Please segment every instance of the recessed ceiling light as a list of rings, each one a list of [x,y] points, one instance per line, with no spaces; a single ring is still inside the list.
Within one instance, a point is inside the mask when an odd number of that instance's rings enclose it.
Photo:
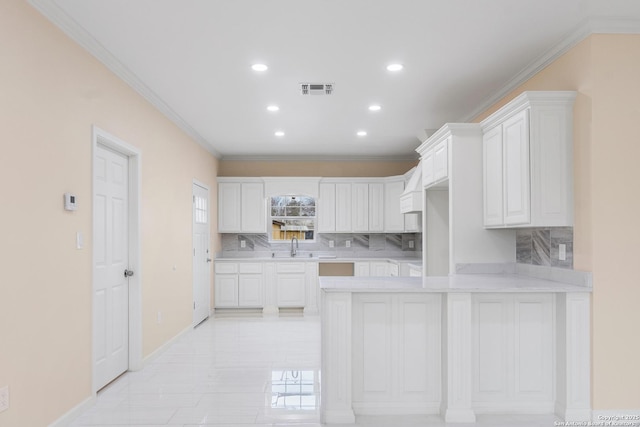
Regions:
[[[365,131],[358,131],[357,134],[357,136],[362,137],[366,136],[367,134],[367,132]]]
[[[269,105],[267,108],[268,111],[273,112],[279,111],[279,107],[276,105]]]
[[[282,137],[286,134],[282,131],[277,131],[273,134],[277,137]]]
[[[395,72],[399,71],[403,69],[403,65],[398,63],[392,63],[387,66],[387,70],[390,71]]]
[[[376,104],[372,105],[371,105],[367,108],[371,111],[377,111],[381,110],[381,106]]]
[[[251,68],[255,71],[259,71],[260,72],[265,71],[268,69],[267,65],[257,63],[259,64],[253,64]]]

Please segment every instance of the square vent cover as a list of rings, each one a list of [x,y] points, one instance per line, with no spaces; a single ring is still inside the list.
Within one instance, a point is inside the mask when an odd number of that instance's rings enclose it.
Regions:
[[[331,95],[333,91],[333,83],[300,83],[301,95]]]

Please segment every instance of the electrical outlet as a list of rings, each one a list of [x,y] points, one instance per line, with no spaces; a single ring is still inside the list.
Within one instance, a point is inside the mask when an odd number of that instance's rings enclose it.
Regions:
[[[240,242],[240,246],[241,248],[245,248],[246,246],[246,242],[245,240],[241,240]]]
[[[408,245],[409,243],[409,248],[412,249],[414,248],[414,242],[413,240],[409,240]]]
[[[565,261],[566,259],[566,245],[564,244],[559,244],[559,246],[558,257],[560,261]]]
[[[334,241],[332,240],[329,241],[329,246],[330,248],[334,248]]]
[[[346,240],[346,243],[345,244],[347,248],[350,248],[351,246],[351,242],[350,240]]]
[[[0,412],[2,412],[8,409],[9,407],[9,387],[7,386],[3,386],[5,387],[0,388]]]

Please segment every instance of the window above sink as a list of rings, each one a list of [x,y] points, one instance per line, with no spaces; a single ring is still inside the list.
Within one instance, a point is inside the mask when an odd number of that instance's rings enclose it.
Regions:
[[[270,241],[288,241],[295,237],[301,242],[311,242],[315,241],[316,220],[316,200],[314,197],[301,195],[282,195],[269,197],[270,204],[269,209],[271,229],[270,230]]]

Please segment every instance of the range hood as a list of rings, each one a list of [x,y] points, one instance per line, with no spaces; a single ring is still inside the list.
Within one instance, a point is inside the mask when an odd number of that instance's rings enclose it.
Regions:
[[[422,191],[422,171],[421,160],[418,165],[411,170],[407,172],[407,175],[411,174],[411,175],[400,198],[400,209],[403,214],[410,213],[422,212],[422,202],[423,198]]]

